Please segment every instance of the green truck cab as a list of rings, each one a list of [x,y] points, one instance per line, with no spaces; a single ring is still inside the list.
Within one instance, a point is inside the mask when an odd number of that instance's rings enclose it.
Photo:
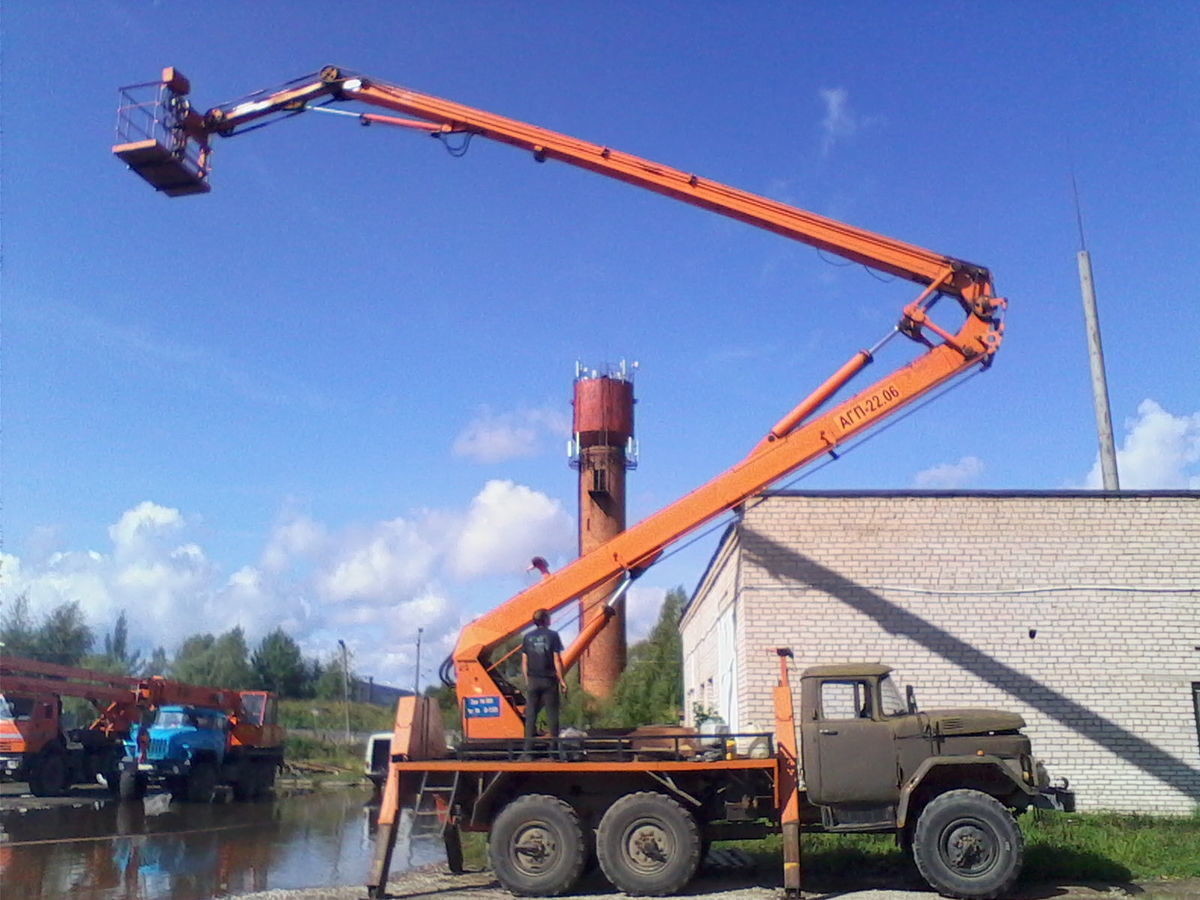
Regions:
[[[902,696],[887,665],[857,663],[809,667],[801,675],[800,730],[806,825],[829,832],[894,832],[931,886],[950,896],[975,898],[1002,897],[1019,875],[1023,859],[1023,838],[1013,816],[1031,807],[1073,811],[1074,795],[1065,786],[1051,786],[1044,768],[1034,757],[1021,715],[990,709],[918,709],[912,689]]]

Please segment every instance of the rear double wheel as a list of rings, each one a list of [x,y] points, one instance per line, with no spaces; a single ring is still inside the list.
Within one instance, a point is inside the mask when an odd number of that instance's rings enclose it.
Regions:
[[[638,896],[662,896],[676,893],[692,879],[700,863],[702,843],[694,817],[675,800],[665,795],[652,792],[639,792],[623,796],[609,807],[599,824],[596,840],[596,849],[601,869],[614,886],[628,894]]]
[[[492,825],[489,836],[488,853],[493,872],[504,887],[517,896],[555,896],[570,890],[580,878],[587,854],[579,818],[571,805],[554,796],[531,794],[518,797],[503,808]]]

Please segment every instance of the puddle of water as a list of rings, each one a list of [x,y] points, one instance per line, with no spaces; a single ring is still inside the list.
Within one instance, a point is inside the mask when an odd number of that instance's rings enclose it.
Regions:
[[[365,884],[373,852],[374,810],[364,805],[365,794],[348,789],[279,795],[272,803],[164,804],[162,797],[149,796],[143,803],[99,803],[80,808],[59,808],[0,813],[0,879],[5,897],[75,897],[89,900],[174,898],[192,900],[261,890]],[[407,865],[407,853],[398,844],[392,872],[399,873]],[[432,848],[420,848],[412,863],[430,862]]]

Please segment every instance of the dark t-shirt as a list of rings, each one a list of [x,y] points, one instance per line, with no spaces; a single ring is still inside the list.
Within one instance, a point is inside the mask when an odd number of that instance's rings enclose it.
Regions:
[[[554,654],[563,652],[563,645],[557,632],[547,627],[538,626],[524,636],[522,649],[527,661],[527,672],[529,677],[550,678],[558,678],[554,660]]]

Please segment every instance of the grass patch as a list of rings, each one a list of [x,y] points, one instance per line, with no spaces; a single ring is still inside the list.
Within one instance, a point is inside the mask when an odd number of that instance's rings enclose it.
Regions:
[[[1023,882],[1089,882],[1120,883],[1168,878],[1200,878],[1200,811],[1189,817],[1174,818],[1109,814],[1069,814],[1034,811],[1019,818],[1026,842]],[[805,834],[802,838],[802,858],[805,875],[835,877],[850,873],[867,881],[912,874],[912,860],[897,847],[893,835],[859,835]],[[761,867],[780,866],[782,857],[780,835],[772,835],[761,840],[721,842],[716,846],[737,847],[752,856]]]
[[[817,833],[802,834],[801,859],[805,876],[830,877],[843,876],[849,873],[868,881],[891,879],[909,873],[912,867],[911,859],[900,850],[891,834],[850,834],[840,835]],[[713,842],[715,847],[736,848],[750,855],[760,868],[780,867],[782,863],[782,837],[774,834],[759,840]]]
[[[461,834],[464,863],[468,869],[488,869],[489,865],[487,850],[487,834],[479,832],[462,832]]]
[[[301,729],[319,731],[341,732],[345,729],[347,707],[342,701],[310,699],[306,700],[289,699],[279,701],[279,722],[287,729]],[[371,733],[383,731],[393,731],[395,708],[355,702],[349,704],[349,726],[351,731],[357,733]]]
[[[361,777],[363,766],[364,745],[360,744],[342,745],[305,735],[288,734],[285,738],[284,749],[284,757],[286,761],[296,763],[314,763],[355,772]]]
[[[1027,880],[1121,881],[1200,877],[1200,811],[1189,817],[1173,818],[1109,814],[1073,814],[1051,813],[1036,810],[1020,819],[1027,843],[1025,872]]]

